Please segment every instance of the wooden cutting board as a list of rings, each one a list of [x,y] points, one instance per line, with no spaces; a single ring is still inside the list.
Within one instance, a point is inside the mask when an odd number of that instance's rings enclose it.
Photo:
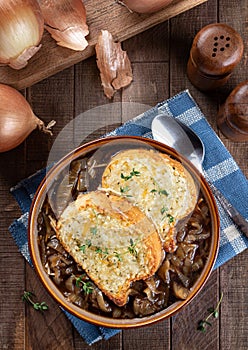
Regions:
[[[45,31],[42,40],[42,47],[29,61],[28,65],[24,68],[20,70],[15,70],[7,66],[0,67],[0,82],[10,85],[18,89],[22,89],[32,85],[66,68],[91,56],[95,53],[94,49],[100,30],[105,29],[112,33],[115,41],[123,41],[149,28],[200,4],[208,0],[175,0],[168,6],[164,9],[156,13],[147,15],[142,14],[132,13],[125,7],[119,4],[114,0],[84,0],[87,14],[87,22],[89,26],[90,33],[87,38],[89,45],[84,51],[80,52],[73,51],[65,48],[59,47],[51,37],[49,33]]]

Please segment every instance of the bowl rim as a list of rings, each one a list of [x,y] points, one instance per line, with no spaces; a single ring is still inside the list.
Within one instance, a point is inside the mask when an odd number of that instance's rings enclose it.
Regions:
[[[213,269],[218,253],[220,237],[220,223],[218,209],[214,197],[206,180],[193,164],[171,147],[154,140],[138,136],[107,136],[109,137],[100,138],[86,143],[76,148],[68,153],[55,164],[46,174],[35,193],[30,209],[28,224],[28,243],[31,259],[35,270],[44,287],[57,303],[64,309],[73,315],[84,321],[100,326],[123,329],[128,328],[134,328],[149,325],[172,316],[191,302],[201,290],[207,281]],[[36,220],[40,209],[50,184],[49,181],[54,179],[61,170],[81,155],[97,149],[102,144],[104,145],[115,140],[120,141],[125,140],[140,141],[158,150],[166,153],[178,160],[184,165],[201,185],[201,189],[208,203],[211,212],[212,232],[213,232],[210,249],[212,253],[209,257],[201,273],[197,283],[193,287],[187,299],[180,301],[174,303],[168,307],[154,314],[140,318],[126,319],[115,319],[110,317],[100,316],[86,310],[82,309],[68,301],[66,299],[49,277],[43,267],[40,257],[37,237]]]

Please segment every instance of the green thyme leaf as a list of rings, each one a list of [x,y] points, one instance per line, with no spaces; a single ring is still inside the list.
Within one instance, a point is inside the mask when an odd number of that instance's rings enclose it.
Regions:
[[[139,171],[135,171],[134,167],[133,169],[130,173],[131,176],[140,176],[140,172]]]
[[[204,320],[200,320],[198,323],[197,330],[198,330],[204,333],[206,332],[207,326],[212,326],[211,322],[208,321],[211,317],[216,318],[218,318],[219,314],[219,308],[223,298],[223,293],[221,293],[221,295],[220,299],[217,304],[215,308],[212,308],[214,307],[208,309],[209,314],[208,315]]]
[[[120,191],[121,193],[125,193],[129,191],[131,189],[127,186],[123,187],[120,187]]]
[[[79,247],[79,250],[83,253],[85,253],[86,247],[86,245],[83,245]]]
[[[162,215],[168,210],[168,208],[164,206],[163,206],[160,211]]]
[[[103,253],[105,256],[109,254],[107,247],[106,249],[105,247],[105,251],[104,249]]]
[[[82,287],[85,294],[90,294],[92,293],[94,288],[93,287],[90,281],[86,282],[83,282],[83,287]]]
[[[119,261],[121,262],[122,260],[121,256],[118,252],[114,252],[115,256],[118,260]]]
[[[92,293],[94,288],[93,287],[92,283],[89,281],[86,282],[82,279],[85,278],[86,274],[83,274],[77,278],[76,281],[76,286],[79,287],[82,285],[82,288],[85,294],[89,294]]]
[[[84,253],[85,253],[86,247],[88,247],[88,248],[92,245],[91,240],[87,239],[86,242],[87,243],[79,247],[79,250]]]
[[[87,275],[83,274],[81,275],[80,276],[76,278],[76,282],[75,283],[77,287],[80,287],[80,283],[83,283],[82,279]]]
[[[122,172],[121,174],[121,178],[125,180],[125,181],[129,180],[134,176],[140,176],[140,172],[135,170],[134,167],[133,169],[130,173],[130,174],[125,176]]]
[[[160,189],[159,192],[159,194],[162,194],[168,196],[168,192],[165,190]]]
[[[216,318],[218,318],[219,314],[219,313],[216,309],[213,313],[213,317]]]
[[[138,256],[138,253],[136,249],[136,243],[133,243],[135,242],[131,239],[133,238],[130,238],[130,246],[128,248],[128,252],[136,257]]]
[[[44,302],[39,303],[32,300],[32,297],[36,297],[35,296],[32,292],[24,291],[24,293],[22,297],[22,300],[32,305],[35,310],[40,311],[44,311],[48,310],[48,305]]]
[[[93,235],[96,235],[97,231],[97,227],[95,226],[96,227],[92,227],[91,226],[90,231]]]
[[[156,188],[153,189],[149,192],[153,193],[157,193],[156,192],[160,195],[163,195],[168,196],[169,194],[166,190],[161,188],[158,182],[153,178],[151,178],[151,179],[153,183]]]
[[[92,245],[91,240],[87,239],[86,242],[87,247],[90,247]]]
[[[173,223],[174,222],[174,218],[171,214],[167,214],[168,221],[169,223]]]

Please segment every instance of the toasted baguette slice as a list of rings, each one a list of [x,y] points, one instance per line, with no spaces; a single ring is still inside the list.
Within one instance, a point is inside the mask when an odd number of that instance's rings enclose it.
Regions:
[[[57,236],[64,247],[71,255],[78,264],[86,271],[88,275],[105,295],[106,295],[117,305],[122,306],[126,304],[128,297],[128,291],[132,282],[136,280],[145,279],[153,275],[157,270],[161,262],[162,256],[162,244],[159,236],[152,222],[140,211],[138,207],[134,207],[129,201],[122,197],[114,195],[107,196],[104,192],[97,191],[81,195],[74,202],[70,203],[61,216],[57,224]]]
[[[107,192],[121,195],[139,207],[154,223],[164,242],[164,249],[169,252],[176,250],[176,243],[174,235],[174,228],[177,222],[188,216],[193,210],[196,204],[198,193],[194,180],[187,170],[183,167],[181,163],[158,151],[141,149],[131,149],[119,153],[115,155],[107,166],[102,177],[102,186]]]

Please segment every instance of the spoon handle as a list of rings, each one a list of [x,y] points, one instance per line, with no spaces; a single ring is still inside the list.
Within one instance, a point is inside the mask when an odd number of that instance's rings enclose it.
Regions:
[[[245,219],[231,204],[216,187],[212,184],[210,184],[210,187],[212,191],[215,196],[219,201],[223,207],[229,215],[233,221],[248,238],[248,223]]]

